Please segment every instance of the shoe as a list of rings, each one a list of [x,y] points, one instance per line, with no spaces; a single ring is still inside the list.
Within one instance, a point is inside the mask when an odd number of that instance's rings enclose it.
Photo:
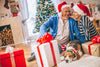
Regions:
[[[29,57],[27,61],[30,62],[34,60],[35,60],[35,54],[33,53],[32,52],[31,57]]]
[[[34,53],[33,51],[31,54],[31,57]]]

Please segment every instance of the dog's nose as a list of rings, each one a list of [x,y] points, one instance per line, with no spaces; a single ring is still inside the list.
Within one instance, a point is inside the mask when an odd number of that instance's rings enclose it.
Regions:
[[[66,60],[66,62],[67,64],[69,60]]]

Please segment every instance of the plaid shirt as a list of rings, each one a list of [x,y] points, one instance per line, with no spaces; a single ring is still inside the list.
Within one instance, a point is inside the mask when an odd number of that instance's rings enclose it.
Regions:
[[[82,16],[78,25],[78,27],[80,31],[80,33],[84,36],[85,36],[86,41],[90,41],[92,37],[96,36],[97,34],[98,36],[98,33],[95,27],[91,21],[90,23],[90,20],[88,16]]]

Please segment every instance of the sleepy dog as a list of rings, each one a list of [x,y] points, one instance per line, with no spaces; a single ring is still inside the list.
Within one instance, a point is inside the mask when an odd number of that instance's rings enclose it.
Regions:
[[[65,51],[61,54],[64,56],[64,60],[66,60],[66,62],[70,62],[76,60],[78,60],[83,54],[81,48],[81,42],[78,40],[74,40],[70,42],[69,42],[66,47],[66,51]]]

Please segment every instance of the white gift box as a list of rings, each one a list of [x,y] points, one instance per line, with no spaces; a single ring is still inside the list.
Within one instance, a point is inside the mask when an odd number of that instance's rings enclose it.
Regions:
[[[100,57],[92,56],[86,54],[82,56],[79,60],[73,61],[70,63],[66,63],[66,61],[62,61],[62,62],[56,65],[59,67],[100,67]]]
[[[50,67],[54,66],[54,62],[53,55],[51,49],[52,47],[54,51],[53,51],[55,56],[56,62],[56,63],[60,63],[61,62],[60,57],[60,55],[57,42],[58,41],[55,40],[51,41],[52,45],[52,46],[51,48],[50,43],[45,43],[40,45],[39,48],[42,59],[43,65],[43,67]],[[37,47],[35,49],[35,54],[38,65],[38,67],[42,67],[41,61],[40,58]]]

